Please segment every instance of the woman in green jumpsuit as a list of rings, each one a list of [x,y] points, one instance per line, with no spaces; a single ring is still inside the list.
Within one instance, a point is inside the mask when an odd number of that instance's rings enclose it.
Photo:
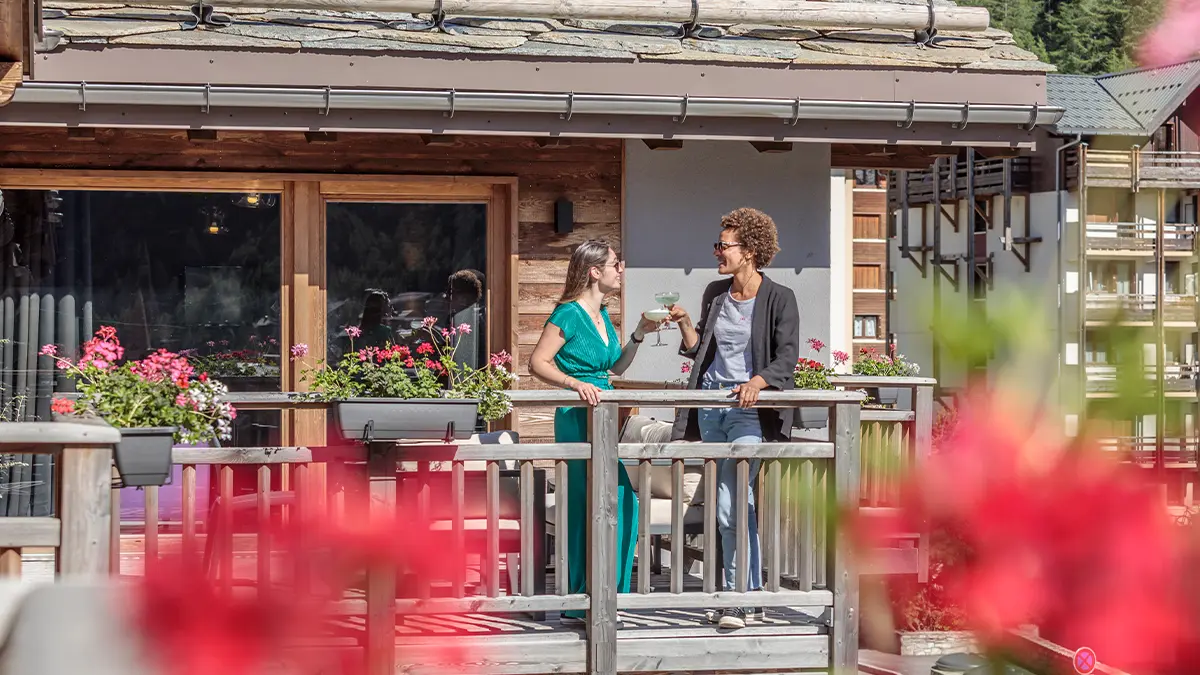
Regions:
[[[556,309],[547,321],[540,339],[531,356],[531,373],[551,386],[573,389],[588,406],[557,408],[554,421],[556,443],[587,442],[590,407],[599,403],[599,391],[610,389],[609,372],[620,374],[627,369],[646,333],[657,328],[657,323],[643,318],[624,348],[603,304],[605,296],[619,291],[624,265],[609,245],[598,241],[588,241],[576,248],[570,260],[564,292]],[[587,510],[587,462],[583,460],[568,461],[567,494],[568,593],[586,593],[588,515]],[[629,592],[630,588],[637,531],[638,507],[637,496],[624,468],[619,466],[617,525],[617,592]],[[562,621],[569,624],[582,624],[583,612],[563,612]]]

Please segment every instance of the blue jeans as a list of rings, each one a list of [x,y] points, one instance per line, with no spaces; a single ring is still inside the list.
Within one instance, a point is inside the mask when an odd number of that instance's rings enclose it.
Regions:
[[[721,459],[716,461],[718,477],[716,517],[723,550],[724,590],[731,591],[735,589],[737,535],[736,531],[737,459]],[[698,424],[702,440],[706,442],[737,443],[760,443],[764,440],[757,409],[725,408],[705,408],[698,410]],[[759,459],[748,460],[750,481],[748,493],[749,503],[748,517],[749,561],[749,574],[747,590],[759,590],[763,587],[759,537],[755,506],[754,485],[761,463]],[[701,382],[701,389],[730,389],[735,385],[717,383],[706,375]]]

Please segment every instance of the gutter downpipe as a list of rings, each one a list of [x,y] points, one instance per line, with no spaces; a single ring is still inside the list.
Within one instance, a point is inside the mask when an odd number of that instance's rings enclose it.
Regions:
[[[802,120],[893,121],[907,126],[912,123],[983,124],[1016,124],[1031,131],[1035,126],[1057,123],[1065,109],[1037,104],[994,104],[816,100],[797,98],[747,98],[665,95],[597,94],[435,90],[377,90],[324,87],[295,88],[194,85],[99,84],[60,82],[27,82],[17,90],[11,103],[76,105],[83,111],[93,105],[193,107],[209,113],[212,108],[282,108],[314,110],[328,114],[330,110],[397,110],[446,112],[537,113],[557,114],[568,120],[575,114],[644,115],[670,116],[682,123],[688,116],[772,118],[795,124]]]
[[[1056,235],[1058,286],[1058,308],[1057,317],[1059,338],[1057,379],[1059,390],[1059,403],[1062,404],[1062,376],[1064,357],[1065,337],[1063,317],[1065,286],[1063,250],[1063,241],[1065,226],[1065,202],[1063,196],[1063,181],[1062,159],[1066,151],[1083,143],[1082,133],[1077,133],[1075,139],[1057,148],[1055,152],[1055,188],[1057,204],[1057,231]],[[1080,288],[1076,292],[1082,292],[1082,269],[1081,272]],[[1078,348],[1082,352],[1083,347],[1081,343]],[[1076,358],[1083,358],[1081,353]],[[1081,315],[1080,321],[1084,320]]]

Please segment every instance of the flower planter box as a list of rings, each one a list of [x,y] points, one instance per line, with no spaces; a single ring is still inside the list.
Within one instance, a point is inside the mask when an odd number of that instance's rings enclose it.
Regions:
[[[172,451],[175,429],[170,427],[155,427],[151,428],[132,428],[120,429],[122,438],[115,449],[114,459],[124,487],[161,486],[166,484],[170,476],[172,465]]]
[[[799,418],[797,424],[798,427],[804,429],[814,429],[827,427],[829,419],[829,408],[823,407],[810,407],[806,406],[799,408]]]
[[[338,427],[344,440],[353,441],[367,440],[384,441],[411,439],[416,440],[445,439],[460,440],[469,438],[476,428],[478,417],[478,399],[381,399],[349,399],[335,402],[334,411]]]
[[[922,656],[967,653],[978,654],[982,651],[973,631],[896,631],[899,641],[899,651],[901,656]],[[1040,635],[1037,625],[1027,624],[1016,628],[1019,633],[1035,638]]]
[[[864,390],[869,399],[865,403],[871,405],[894,407],[898,404],[901,388],[893,387],[871,387]]]
[[[973,632],[969,631],[897,631],[901,656],[918,656],[941,655],[966,652],[971,653],[980,653],[980,648]]]

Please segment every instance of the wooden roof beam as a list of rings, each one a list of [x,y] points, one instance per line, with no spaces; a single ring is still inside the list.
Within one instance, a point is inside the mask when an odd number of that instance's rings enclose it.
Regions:
[[[912,4],[861,2],[825,2],[805,0],[704,0],[697,5],[693,0],[657,0],[653,2],[631,3],[626,0],[492,0],[373,0],[369,3],[349,0],[291,0],[285,5],[289,10],[312,9],[343,11],[365,10],[439,15],[444,18],[459,15],[494,18],[540,18],[627,21],[656,21],[692,25],[753,23],[820,28],[884,28],[913,31],[927,29],[931,23],[931,11],[936,14],[932,21],[940,31],[984,31],[988,29],[990,17],[986,8],[955,6]],[[263,0],[222,0],[221,8],[259,7]],[[179,4],[177,0],[139,0],[141,5],[168,6]]]

